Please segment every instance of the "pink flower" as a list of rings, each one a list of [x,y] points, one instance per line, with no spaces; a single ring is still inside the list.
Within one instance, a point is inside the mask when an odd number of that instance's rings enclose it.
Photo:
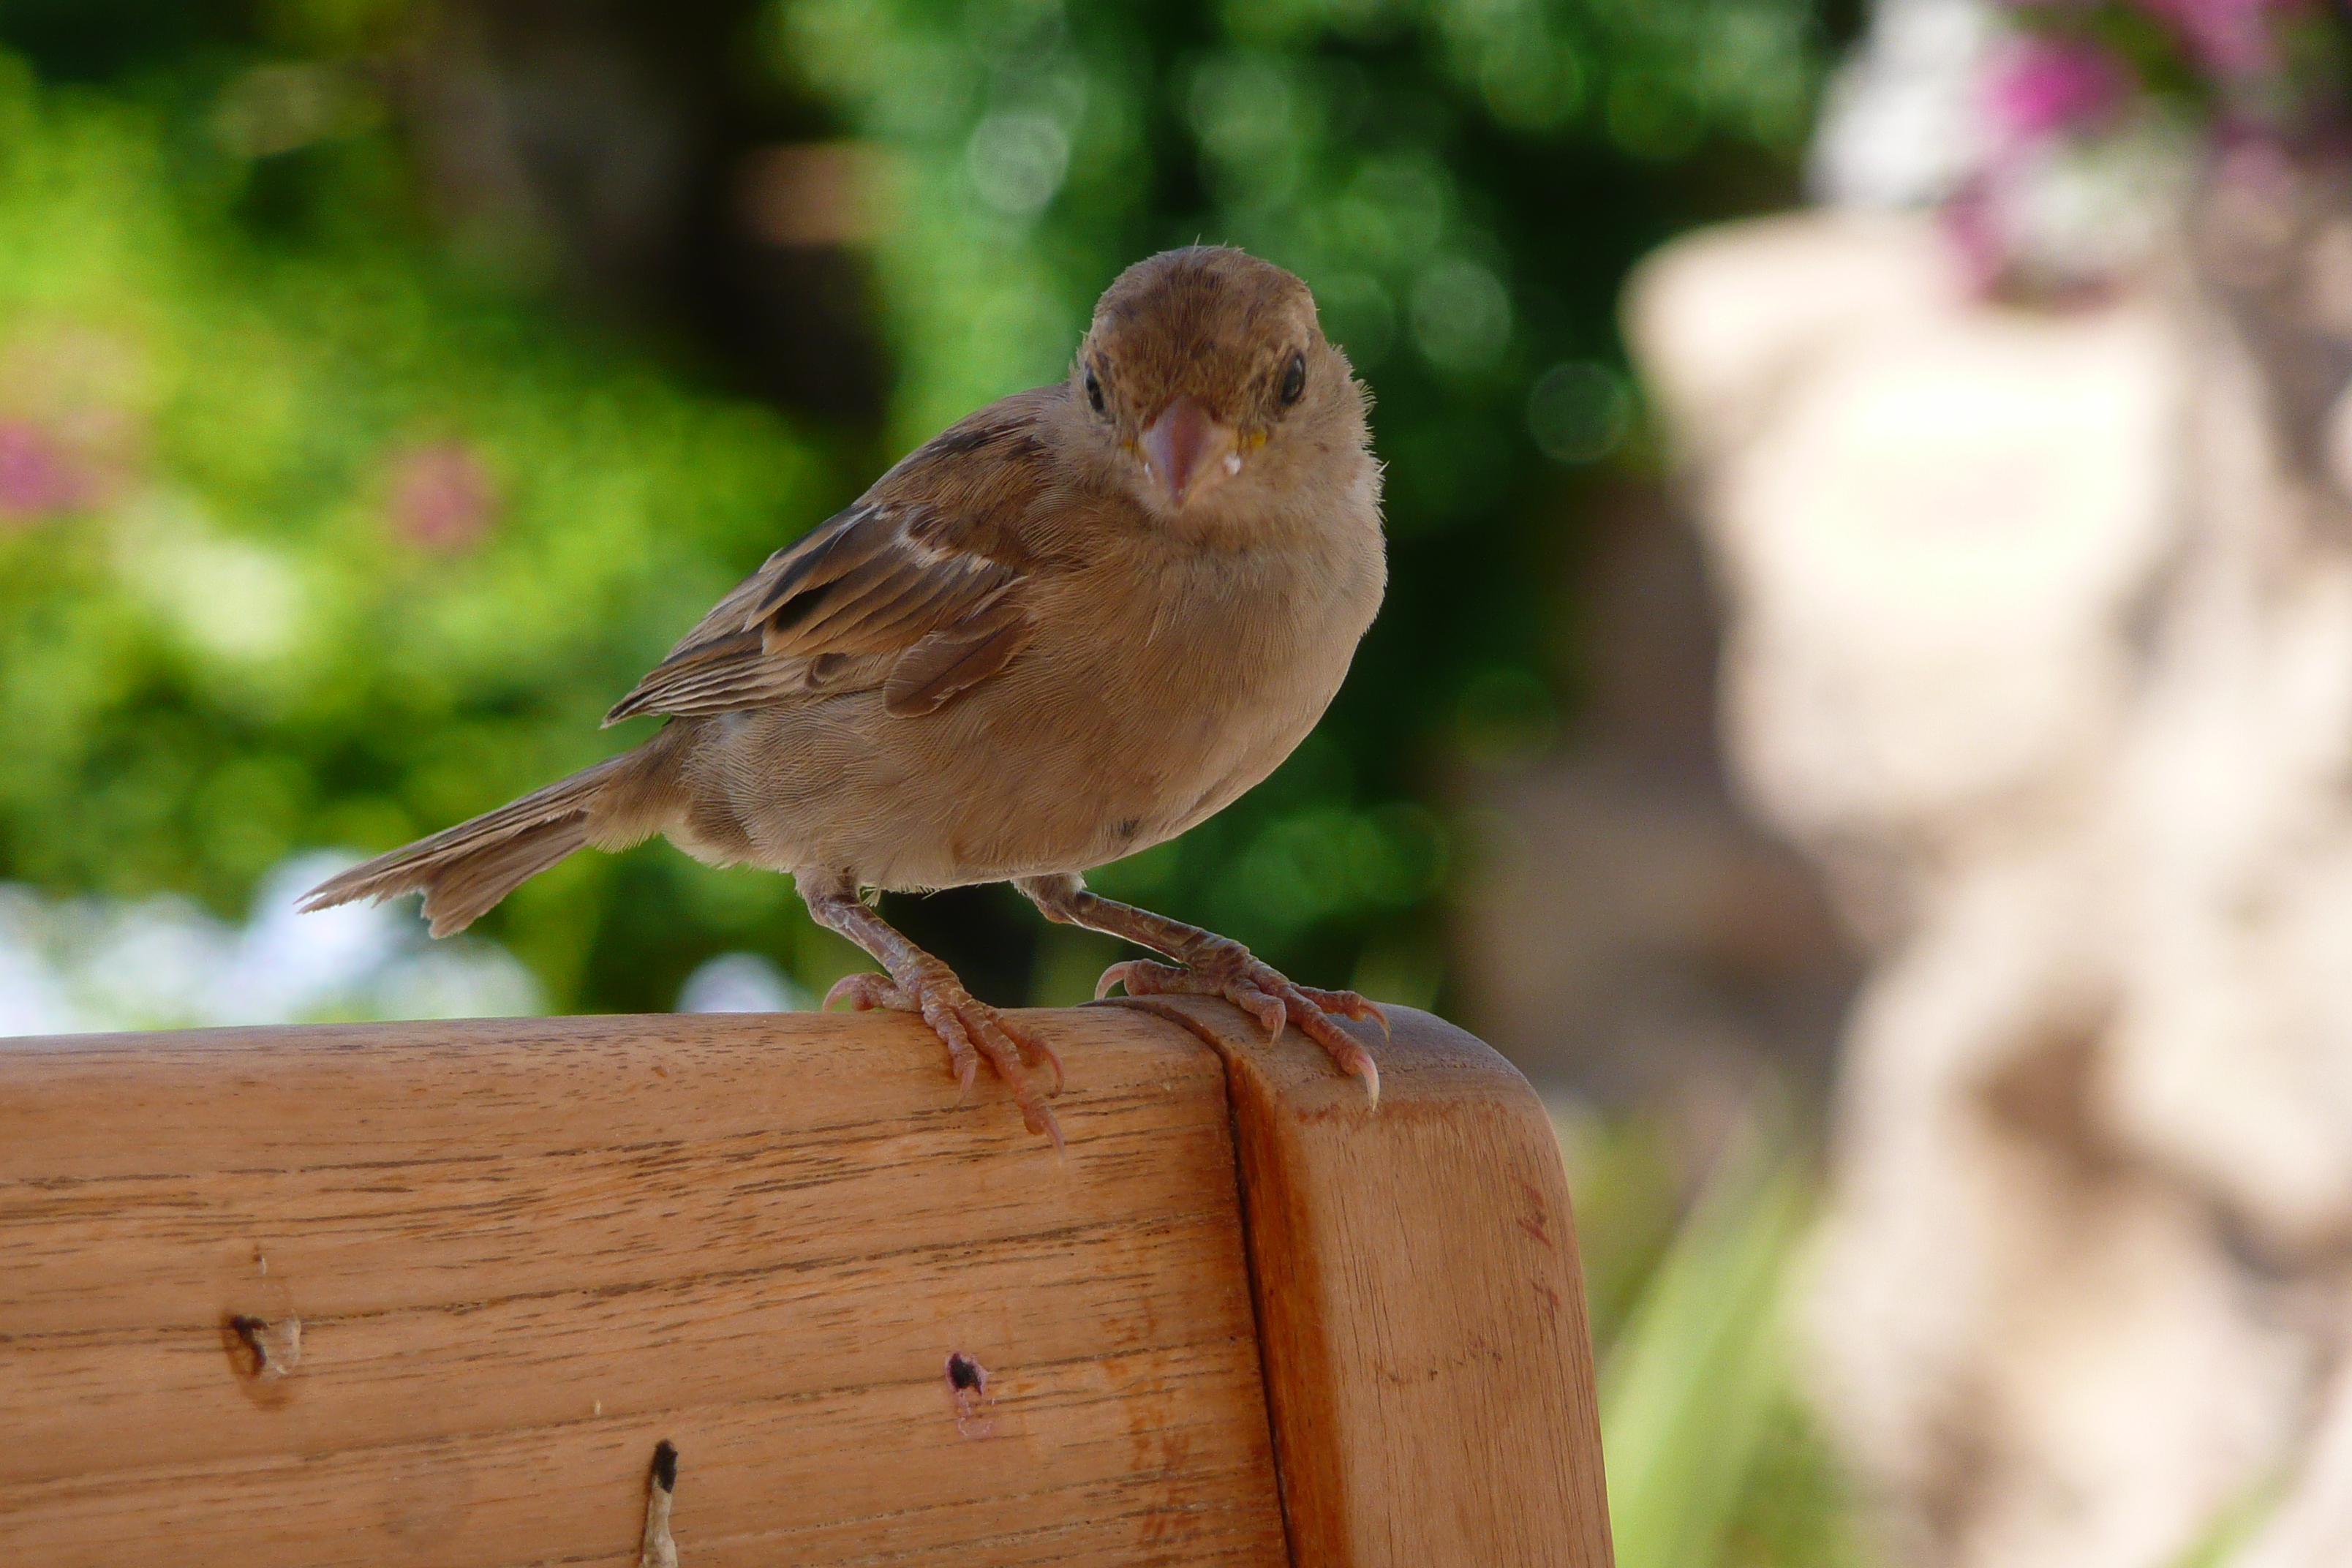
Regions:
[[[2170,24],[2179,33],[2200,63],[2222,79],[2245,79],[2269,71],[2278,63],[2271,25],[2273,13],[2288,8],[2278,0],[2139,0],[2146,9]]]
[[[1944,203],[1939,214],[1943,229],[1958,253],[1967,282],[1978,295],[1990,295],[2000,282],[2010,264],[2010,237],[2000,222],[1995,203],[1986,180],[1979,176]]]
[[[396,532],[410,544],[438,552],[457,553],[473,547],[494,523],[499,500],[490,474],[470,447],[459,441],[420,445],[397,454],[391,462],[388,515]]]
[[[82,469],[43,426],[22,419],[0,419],[0,523],[24,523],[89,504],[95,498],[96,478]]]
[[[2016,39],[1991,63],[1986,86],[1991,119],[2012,143],[2033,141],[2102,121],[2121,105],[2135,85],[2129,70],[2112,53],[2095,45],[2064,38],[2029,36]]]

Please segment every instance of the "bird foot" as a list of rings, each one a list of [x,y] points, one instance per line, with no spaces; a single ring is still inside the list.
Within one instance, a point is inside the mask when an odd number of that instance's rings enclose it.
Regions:
[[[1390,1027],[1382,1008],[1353,991],[1328,991],[1297,984],[1234,942],[1182,968],[1143,960],[1129,960],[1106,969],[1096,988],[1097,1000],[1122,984],[1129,995],[1195,994],[1223,997],[1254,1016],[1267,1032],[1269,1043],[1279,1038],[1286,1023],[1295,1026],[1327,1052],[1342,1072],[1360,1078],[1375,1108],[1380,1097],[1380,1073],[1368,1050],[1332,1021],[1332,1014],[1380,1022],[1385,1038]]]
[[[921,973],[911,988],[871,971],[849,974],[835,984],[824,1000],[825,1008],[845,1002],[856,1011],[884,1009],[919,1013],[946,1047],[961,1090],[968,1095],[983,1058],[1011,1090],[1029,1131],[1046,1135],[1058,1152],[1066,1146],[1062,1131],[1031,1079],[1030,1069],[1050,1068],[1055,1095],[1063,1088],[1063,1070],[1057,1056],[1031,1031],[971,995],[943,964]]]

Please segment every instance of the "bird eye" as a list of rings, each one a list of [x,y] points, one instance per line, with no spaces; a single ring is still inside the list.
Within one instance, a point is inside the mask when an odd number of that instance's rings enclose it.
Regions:
[[[1089,403],[1094,412],[1098,415],[1105,413],[1105,400],[1101,386],[1095,369],[1091,365],[1086,370],[1085,385]]]
[[[1295,404],[1303,394],[1306,373],[1303,354],[1294,353],[1286,365],[1279,389],[1280,401],[1286,405]]]

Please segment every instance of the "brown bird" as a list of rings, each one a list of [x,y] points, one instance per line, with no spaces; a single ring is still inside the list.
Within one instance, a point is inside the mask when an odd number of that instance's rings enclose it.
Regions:
[[[814,919],[856,943],[888,972],[847,976],[826,1000],[919,1012],[942,1040],[966,1089],[983,1057],[1010,1087],[1031,1130],[1061,1136],[1029,1075],[1061,1064],[1031,1032],[971,996],[949,968],[894,931],[861,895],[1010,879],[1048,919],[1118,936],[1175,961],[1114,964],[1097,991],[1220,994],[1255,1015],[1272,1036],[1294,1024],[1379,1095],[1371,1058],[1327,1015],[1381,1017],[1360,995],[1297,986],[1231,940],[1092,893],[1079,873],[1181,834],[1265,778],[1307,734],[1337,691],[1385,587],[1380,468],[1369,452],[1368,395],[1319,328],[1311,292],[1295,276],[1234,248],[1192,247],[1132,266],[1103,295],[1066,382],[1011,395],[964,419],[899,462],[853,505],[779,552],[724,598],[606,717],[670,716],[645,743],[481,816],[357,867],[309,893],[305,910],[419,889],[436,937],[464,929],[522,881],[585,845],[620,850],[659,832],[698,859],[790,872]]]

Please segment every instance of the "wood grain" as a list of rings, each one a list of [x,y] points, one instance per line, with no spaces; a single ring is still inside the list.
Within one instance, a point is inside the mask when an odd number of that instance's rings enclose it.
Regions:
[[[573,1019],[103,1037],[0,1045],[0,1531],[13,1559],[54,1564],[634,1563],[648,1458],[664,1436],[682,1450],[673,1529],[693,1568],[739,1563],[1285,1563],[1222,1068],[1213,1056],[1158,1020],[1101,1009],[1032,1016],[1070,1064],[1066,1158],[1025,1134],[1000,1087],[984,1082],[961,1108],[937,1045],[909,1018],[793,1016]],[[299,1360],[283,1378],[259,1378],[229,1320],[301,1322]],[[990,1369],[988,1408],[960,1426],[944,1364],[959,1350]]]
[[[1581,1279],[1561,1160],[1548,1117],[1526,1079],[1485,1044],[1428,1015],[1392,1007],[1393,1039],[1383,1044],[1377,1026],[1350,1026],[1377,1059],[1384,1089],[1378,1108],[1295,1029],[1269,1047],[1253,1023],[1223,1002],[1156,996],[1123,1004],[1183,1023],[1225,1058],[1241,1158],[1258,1321],[1294,1562],[1321,1568],[1400,1568],[1475,1563],[1609,1568],[1612,1552]]]

